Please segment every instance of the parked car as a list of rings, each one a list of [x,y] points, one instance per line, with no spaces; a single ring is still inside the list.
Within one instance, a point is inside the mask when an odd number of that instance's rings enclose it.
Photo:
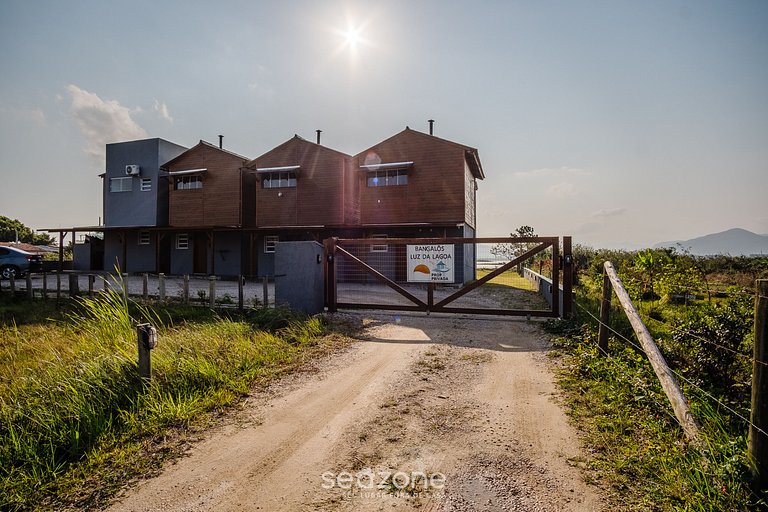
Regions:
[[[12,277],[19,277],[29,272],[41,271],[43,266],[42,256],[19,249],[6,246],[0,246],[0,274],[2,278],[9,279]]]

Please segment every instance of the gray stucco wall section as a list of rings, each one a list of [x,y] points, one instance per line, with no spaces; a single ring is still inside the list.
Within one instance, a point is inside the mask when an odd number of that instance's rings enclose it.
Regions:
[[[126,255],[125,272],[156,272],[156,234],[150,233],[150,244],[146,245],[138,245],[138,232],[128,232],[127,236]]]
[[[169,235],[171,239],[170,244],[170,270],[171,274],[176,275],[193,274],[193,269],[194,256],[193,249],[193,238],[190,233],[190,241],[188,249],[176,249],[176,233]]]
[[[242,256],[241,243],[242,235],[237,232],[222,232],[215,234],[214,266],[215,274],[225,276],[236,276],[241,274],[241,254]]]
[[[138,239],[139,230],[132,230],[120,233],[112,232],[104,232],[104,271],[113,272],[118,261],[121,272],[156,272],[157,233],[150,233],[150,243],[146,245],[138,245]],[[125,255],[126,260],[123,262],[123,248],[120,236],[124,235],[126,240]]]
[[[104,237],[104,270],[108,272],[114,272],[116,261],[122,259],[122,247],[118,233],[109,232],[105,232]],[[120,262],[121,270],[122,272],[122,262]]]
[[[159,176],[159,166],[182,153],[186,148],[161,139],[150,139],[109,144],[106,147],[106,173],[104,179],[104,226],[114,227],[135,226],[161,226],[167,224],[168,218],[168,180]],[[110,192],[110,181],[118,178],[130,186],[130,190],[122,192]],[[139,176],[127,176],[125,171],[126,165],[140,165],[141,171]],[[152,180],[149,191],[141,191],[141,178]]]
[[[257,268],[258,268],[257,273],[259,277],[271,276],[275,276],[275,253],[268,253],[264,252],[264,236],[258,236],[256,241],[255,250],[258,260]]]
[[[91,250],[90,244],[78,243],[73,246],[73,270],[90,270],[90,248]]]
[[[280,242],[276,244],[275,259],[275,301],[277,305],[287,304],[291,309],[304,312],[308,314],[316,314],[324,310],[324,287],[322,259],[323,255],[323,247],[316,242],[308,241],[306,242]]]

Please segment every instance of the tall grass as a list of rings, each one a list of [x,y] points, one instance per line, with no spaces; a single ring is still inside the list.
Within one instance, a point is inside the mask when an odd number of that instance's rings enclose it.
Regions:
[[[223,408],[247,393],[254,382],[264,382],[299,363],[323,332],[323,324],[318,318],[300,318],[282,309],[259,313],[255,319],[229,319],[212,315],[201,323],[188,323],[177,313],[165,315],[150,308],[130,303],[114,289],[94,299],[84,299],[63,321],[17,326],[13,322],[0,328],[0,510],[26,510],[61,502],[83,508],[105,497],[97,489],[104,484],[115,486],[142,466],[141,458],[147,442],[175,429],[183,429],[204,417],[206,412]],[[159,345],[152,353],[153,380],[147,386],[137,377],[135,324],[146,320],[159,327]]]
[[[731,418],[713,406],[708,397],[696,394],[696,389],[685,388],[695,415],[702,425],[701,447],[689,445],[645,356],[632,347],[617,341],[611,344],[606,357],[596,348],[596,332],[588,326],[551,321],[548,328],[558,335],[553,341],[560,359],[559,383],[564,390],[570,413],[581,430],[593,456],[587,461],[593,478],[608,490],[613,509],[625,511],[723,511],[764,510],[766,496],[755,495],[750,487],[745,425],[736,429]]]

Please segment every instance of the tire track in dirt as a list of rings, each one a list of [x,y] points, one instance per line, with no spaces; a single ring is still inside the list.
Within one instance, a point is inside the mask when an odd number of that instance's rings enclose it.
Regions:
[[[546,343],[537,325],[521,320],[482,319],[451,316],[399,316],[363,314],[346,316],[365,327],[361,342],[323,363],[318,373],[296,375],[280,381],[273,396],[257,397],[242,412],[251,425],[233,424],[222,427],[192,449],[189,456],[168,467],[164,473],[129,490],[112,510],[121,512],[158,510],[183,511],[236,510],[305,511],[507,511],[600,511],[603,504],[596,489],[586,484],[571,461],[583,458],[574,432],[553,397],[556,392],[545,355]],[[355,474],[360,471],[377,474],[416,471],[429,476],[445,475],[445,487],[425,489],[423,485],[402,489],[389,482],[365,489],[326,488],[322,474]]]
[[[375,396],[386,392],[387,381],[411,362],[411,352],[418,352],[424,348],[419,345],[398,345],[372,342],[358,345],[353,349],[340,355],[341,361],[333,362],[320,374],[305,376],[305,380],[250,411],[250,419],[258,423],[244,428],[237,425],[226,426],[192,449],[189,457],[180,460],[156,478],[142,482],[110,510],[116,511],[147,511],[151,510],[190,511],[250,509],[273,510],[295,510],[302,498],[296,491],[308,476],[316,477],[316,472],[305,470],[327,455],[327,451],[350,421],[361,414]]]

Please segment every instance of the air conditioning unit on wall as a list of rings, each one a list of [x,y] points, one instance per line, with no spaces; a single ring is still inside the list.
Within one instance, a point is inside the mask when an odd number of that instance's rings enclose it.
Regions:
[[[125,174],[130,176],[139,175],[140,173],[140,166],[135,164],[130,164],[132,165],[126,165],[125,168]]]

